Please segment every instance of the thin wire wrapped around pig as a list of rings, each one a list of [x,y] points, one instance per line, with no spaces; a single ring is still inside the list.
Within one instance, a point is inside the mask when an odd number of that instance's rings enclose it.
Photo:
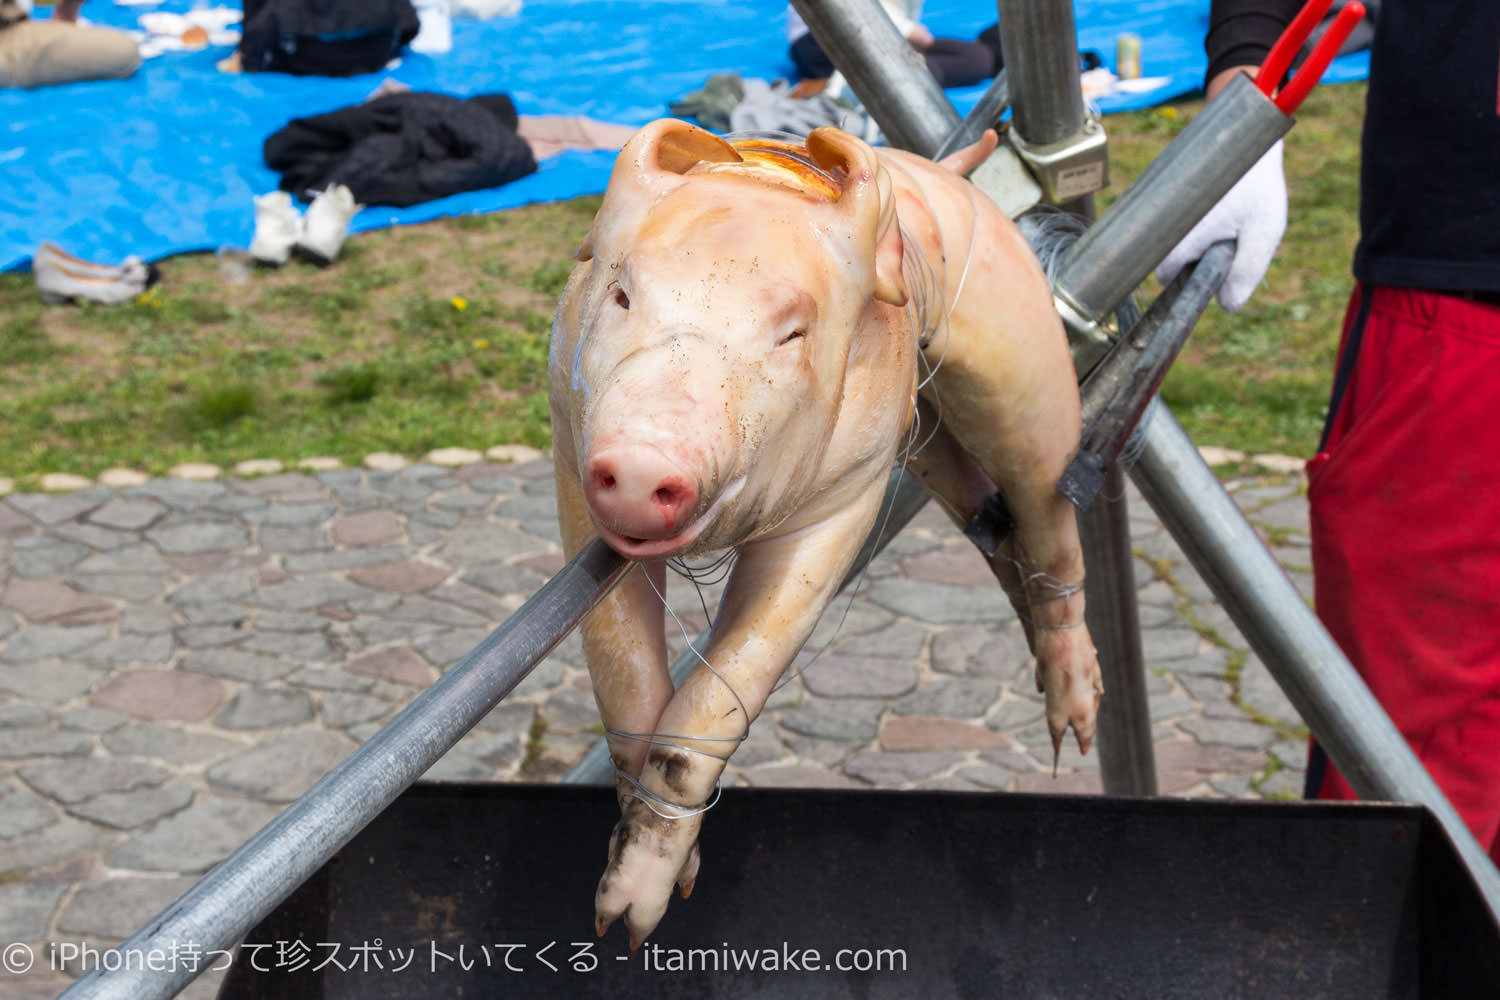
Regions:
[[[892,464],[904,460],[962,524],[999,488],[1015,528],[990,563],[1027,626],[1055,747],[1070,726],[1085,752],[1092,738],[1101,684],[1095,650],[1083,623],[1083,564],[1072,507],[1054,488],[1079,441],[1079,397],[1068,347],[1045,280],[1026,241],[1003,213],[957,173],[993,148],[994,136],[942,166],[823,127],[800,144],[757,137],[730,142],[683,122],[660,119],[625,145],[559,308],[551,348],[550,391],[561,524],[570,557],[596,535],[639,565],[583,623],[583,645],[617,775],[622,813],[595,899],[598,933],[622,916],[634,948],[657,926],[675,883],[686,898],[698,874],[697,832],[728,758],[817,623],[875,522]],[[663,611],[664,560],[731,548],[739,553],[698,669],[675,692],[668,673]]]

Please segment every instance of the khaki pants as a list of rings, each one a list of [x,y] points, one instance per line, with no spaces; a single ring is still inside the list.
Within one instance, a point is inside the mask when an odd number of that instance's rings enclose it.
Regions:
[[[34,87],[78,81],[129,77],[140,64],[139,47],[132,38],[119,31],[78,26],[68,22],[45,20],[25,20],[0,30],[0,86]]]

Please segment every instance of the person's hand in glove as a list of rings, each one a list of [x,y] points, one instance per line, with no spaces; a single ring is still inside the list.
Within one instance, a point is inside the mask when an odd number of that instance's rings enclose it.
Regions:
[[[1222,240],[1235,239],[1237,243],[1232,265],[1217,295],[1222,309],[1233,314],[1243,307],[1265,275],[1287,225],[1287,195],[1283,166],[1283,145],[1279,140],[1224,196],[1159,265],[1155,275],[1163,285],[1171,281],[1187,264],[1197,261],[1210,246]],[[1233,66],[1215,75],[1205,89],[1210,100],[1217,96],[1236,74],[1245,73],[1253,78],[1259,70],[1255,65]]]
[[[1163,285],[1169,282],[1188,264],[1197,261],[1212,244],[1225,239],[1236,239],[1236,249],[1232,263],[1218,294],[1220,305],[1227,312],[1234,313],[1243,307],[1263,278],[1285,231],[1287,219],[1287,195],[1283,166],[1283,143],[1278,140],[1223,197],[1158,266],[1156,276]]]

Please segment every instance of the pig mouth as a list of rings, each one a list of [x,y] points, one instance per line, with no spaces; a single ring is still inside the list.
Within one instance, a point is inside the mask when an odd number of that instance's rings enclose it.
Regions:
[[[687,554],[708,528],[716,522],[724,508],[738,496],[745,484],[745,476],[739,476],[728,484],[702,513],[698,514],[680,531],[670,536],[650,539],[632,537],[615,531],[594,518],[594,526],[601,539],[622,556],[635,561],[662,559]]]

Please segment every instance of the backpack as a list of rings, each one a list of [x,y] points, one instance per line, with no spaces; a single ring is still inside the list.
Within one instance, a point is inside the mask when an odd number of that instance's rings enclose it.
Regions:
[[[301,75],[346,76],[381,70],[416,35],[420,23],[410,0],[245,0],[240,51],[244,71],[270,71]]]

